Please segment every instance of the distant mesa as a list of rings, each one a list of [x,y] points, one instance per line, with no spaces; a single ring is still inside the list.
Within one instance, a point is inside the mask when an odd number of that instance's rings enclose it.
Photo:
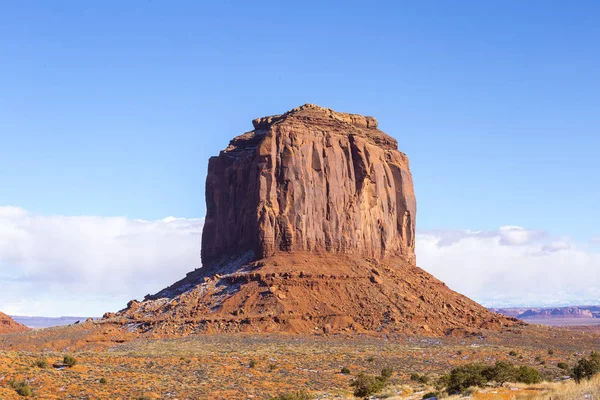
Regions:
[[[534,308],[511,308],[491,309],[494,311],[509,316],[513,316],[520,319],[529,320],[549,320],[572,319],[594,319],[600,318],[600,306],[573,306],[569,307]]]
[[[10,317],[4,313],[0,312],[0,334],[12,333],[21,332],[29,330],[29,328],[24,325],[20,324],[16,322]]]
[[[63,326],[85,321],[88,317],[61,316],[63,317],[49,317],[27,316],[12,316],[13,320],[17,322],[30,328],[37,329],[59,326]]]
[[[209,160],[206,194],[207,212],[202,239],[202,267],[187,274],[185,278],[141,302],[133,301],[118,314],[105,314],[103,322],[125,324],[130,331],[180,335],[196,333],[231,332],[352,333],[357,332],[419,334],[433,336],[475,334],[485,329],[498,330],[521,324],[518,320],[494,313],[452,290],[416,265],[415,250],[416,202],[407,155],[399,151],[397,141],[380,130],[375,118],[339,112],[311,104],[307,104],[280,115],[258,118],[253,121],[253,130],[233,139],[225,150]]]

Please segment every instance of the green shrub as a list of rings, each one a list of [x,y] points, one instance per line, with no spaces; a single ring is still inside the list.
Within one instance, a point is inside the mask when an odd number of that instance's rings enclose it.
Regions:
[[[514,351],[510,351],[509,354],[509,356],[516,357],[517,355],[516,351],[512,350]]]
[[[528,384],[533,384],[540,383],[542,380],[539,371],[532,367],[526,366],[520,366],[518,369],[517,382]]]
[[[551,349],[548,349],[548,355],[553,355],[554,353],[555,352]]]
[[[311,400],[313,397],[306,392],[305,391],[302,391],[298,392],[293,392],[281,394],[279,396],[271,398],[271,400]]]
[[[568,364],[567,364],[563,362],[559,362],[557,365],[558,368],[564,370],[568,370],[569,368]]]
[[[344,366],[341,370],[341,373],[344,374],[350,374],[351,372],[349,368],[345,367]]]
[[[449,386],[450,382],[450,374],[445,374],[438,378],[438,379],[435,383],[435,387],[437,390],[441,391]]]
[[[423,395],[422,399],[429,399],[436,398],[440,395],[436,392],[430,392]]]
[[[417,373],[413,373],[412,375],[411,373],[410,379],[413,381],[418,382],[422,384],[428,384],[429,382],[429,378],[425,375],[420,375]]]
[[[16,392],[19,396],[26,397],[32,396],[33,392],[31,388],[27,382],[23,381],[11,381],[10,385]]]
[[[454,368],[450,373],[448,377],[447,391],[452,394],[455,393],[461,393],[471,386],[475,386],[482,387],[489,381],[485,378],[484,373],[487,367],[481,364],[476,363],[474,364],[468,364]]]
[[[589,358],[583,358],[579,360],[577,364],[573,369],[572,376],[577,383],[579,383],[584,379],[590,380],[596,374],[600,373],[600,353],[592,352]]]
[[[257,364],[257,363],[254,359],[250,359],[252,360],[249,360],[249,367],[251,368],[255,368]]]
[[[45,358],[41,358],[37,360],[36,359],[35,365],[39,368],[40,368],[44,369],[49,368],[50,365],[47,359]]]
[[[103,377],[104,378],[100,378],[99,383],[102,384],[107,384],[107,379]]]
[[[489,381],[493,381],[501,385],[507,382],[516,382],[518,379],[518,370],[511,363],[499,361],[492,367],[487,367],[483,372],[483,376]]]
[[[540,372],[531,367],[526,366],[516,367],[510,363],[499,361],[493,366],[486,366],[482,364],[467,364],[453,369],[449,374],[442,377],[438,382],[437,387],[440,389],[445,387],[447,392],[452,394],[457,393],[464,393],[470,387],[482,387],[489,382],[494,382],[501,385],[507,382],[519,382],[529,384],[539,383],[541,380]]]
[[[268,369],[269,372],[272,372],[277,369],[277,365],[275,364],[269,364]]]
[[[361,398],[366,398],[380,391],[385,387],[386,383],[386,379],[380,376],[375,376],[361,373],[351,382],[351,386],[355,388],[354,392],[354,396]]]
[[[394,371],[393,368],[389,367],[386,367],[382,369],[381,374],[380,376],[386,381],[391,377]]]
[[[153,400],[153,398],[148,395],[144,395],[137,397],[136,400]]]
[[[63,364],[66,366],[71,368],[77,364],[77,362],[76,358],[70,355],[65,355],[63,359]]]

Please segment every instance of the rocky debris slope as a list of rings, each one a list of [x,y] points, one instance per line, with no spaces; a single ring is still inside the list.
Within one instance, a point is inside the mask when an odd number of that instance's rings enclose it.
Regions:
[[[247,264],[244,269],[231,274],[215,275],[175,298],[163,298],[142,302],[132,301],[124,312],[107,316],[108,320],[126,324],[130,330],[171,335],[202,333],[233,332],[255,333],[262,332],[312,333],[391,333],[433,336],[475,334],[484,329],[498,330],[517,324],[517,320],[492,313],[471,300],[449,289],[445,284],[426,272],[400,258],[391,258],[381,261],[326,255],[316,256],[309,253],[290,255],[279,255]]]
[[[12,318],[5,314],[0,312],[0,334],[9,333],[21,332],[29,330],[26,326],[15,322]]]
[[[416,204],[408,158],[398,150],[397,141],[379,130],[375,118],[343,113],[308,104],[281,115],[253,120],[254,130],[235,138],[219,156],[210,159],[206,187],[207,214],[202,240],[202,268],[190,273],[182,280],[141,302],[133,301],[121,313],[105,315],[104,321],[125,324],[129,330],[165,334],[186,334],[204,332],[366,332],[441,335],[473,333],[481,329],[499,330],[520,323],[515,319],[495,314],[449,288],[415,265],[415,228]]]

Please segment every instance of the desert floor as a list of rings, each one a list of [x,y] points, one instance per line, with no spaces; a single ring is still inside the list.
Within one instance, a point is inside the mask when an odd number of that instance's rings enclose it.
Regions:
[[[499,360],[506,360],[518,365],[536,366],[548,381],[555,381],[566,373],[556,366],[560,361],[572,365],[580,358],[593,350],[600,351],[600,331],[590,328],[581,330],[528,326],[501,333],[491,333],[465,338],[423,338],[407,337],[255,335],[207,335],[178,338],[153,338],[132,336],[115,328],[93,323],[65,328],[55,328],[0,336],[0,400],[21,398],[13,387],[15,382],[28,382],[36,399],[135,399],[148,398],[181,399],[266,399],[291,391],[306,390],[318,399],[352,399],[352,389],[349,384],[353,376],[361,372],[377,374],[385,367],[391,367],[395,371],[384,394],[388,398],[420,398],[429,388],[409,380],[412,373],[424,374],[433,379],[458,365],[476,361],[491,364]],[[491,388],[475,395],[476,399],[510,399],[539,390],[522,386],[505,388]],[[77,364],[71,368],[57,368],[67,353],[77,358]],[[35,362],[46,358],[51,366],[41,369]],[[339,372],[343,367],[350,369],[350,375]]]

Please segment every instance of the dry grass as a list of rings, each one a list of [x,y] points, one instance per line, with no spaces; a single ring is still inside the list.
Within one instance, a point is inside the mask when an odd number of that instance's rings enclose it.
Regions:
[[[569,381],[558,383],[548,383],[534,386],[539,390],[539,393],[520,395],[515,399],[520,400],[574,400],[578,399],[595,400],[600,399],[600,376],[597,376],[589,381],[583,380],[581,384],[577,384],[573,381]]]

